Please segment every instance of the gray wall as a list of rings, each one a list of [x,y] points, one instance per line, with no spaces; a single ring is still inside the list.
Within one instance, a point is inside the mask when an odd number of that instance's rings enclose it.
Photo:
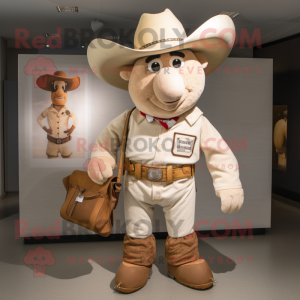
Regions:
[[[4,174],[5,178],[5,192],[19,192],[19,171],[18,148],[18,84],[18,80],[5,80],[4,83],[4,140],[5,172]]]
[[[4,96],[4,81],[6,78],[6,40],[1,37],[0,38],[0,198],[4,196],[5,195],[4,180],[4,150],[3,145],[4,147],[3,123],[3,118]]]
[[[300,157],[299,153],[300,143],[299,135],[300,125],[300,104],[299,95],[300,73],[300,34],[280,41],[273,42],[268,45],[263,45],[261,49],[256,49],[254,52],[254,56],[258,58],[272,58],[274,62],[273,85],[273,105],[288,105],[288,124],[287,128],[288,132],[287,147],[287,164],[286,171],[281,171],[274,168],[272,176],[273,176],[273,192],[282,196],[298,201],[300,201],[300,188],[299,179]]]
[[[247,58],[253,58],[253,48],[247,48],[249,47],[241,48],[239,46],[239,45],[235,47],[231,50],[229,57]]]
[[[211,176],[204,167],[206,163],[203,156],[199,162],[196,169],[197,198],[196,211],[196,222],[205,219],[209,220],[209,224],[202,224],[198,230],[211,230],[214,221],[222,220],[228,223],[231,228],[241,227],[266,228],[271,227],[271,159],[272,125],[272,60],[256,59],[228,58],[221,67],[219,73],[215,72],[207,77],[205,90],[197,104],[204,114],[218,130],[222,136],[230,141],[237,140],[239,145],[244,138],[246,142],[246,148],[234,151],[240,165],[241,180],[245,191],[245,204],[239,212],[234,214],[224,214],[221,210],[220,200],[214,193]],[[59,214],[66,193],[62,184],[62,178],[69,175],[74,169],[82,169],[78,164],[76,158],[67,162],[60,160],[60,165],[49,167],[42,166],[48,162],[46,158],[39,161],[39,166],[33,167],[34,161],[30,155],[30,150],[32,146],[30,138],[31,123],[30,114],[31,109],[29,93],[32,88],[23,70],[29,59],[37,57],[33,55],[21,55],[20,60],[19,71],[19,142],[20,174],[20,218],[28,223],[28,234],[35,227],[39,226],[45,229],[55,225],[56,218],[60,223],[59,234],[85,234],[90,232],[74,226],[72,230],[66,230],[67,222],[62,221]],[[99,80],[95,75],[89,73],[87,83],[87,108],[88,113],[87,144],[93,143],[98,135],[108,122],[125,110],[134,107],[128,92],[116,89]],[[60,69],[76,64],[79,70],[83,65],[89,69],[85,56],[44,56],[51,58]],[[118,207],[115,212],[115,220],[114,233],[124,233],[124,226],[123,195],[121,195]],[[160,207],[155,207],[154,232],[166,232],[166,227],[163,213]],[[251,68],[250,74],[245,74],[245,67]],[[224,225],[220,224],[216,229],[223,229]],[[233,71],[242,70],[241,74],[237,74]],[[72,99],[71,91],[68,97]],[[46,96],[45,101],[49,100]]]

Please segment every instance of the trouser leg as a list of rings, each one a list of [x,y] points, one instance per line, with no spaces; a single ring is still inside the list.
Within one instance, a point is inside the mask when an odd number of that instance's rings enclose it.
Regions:
[[[154,205],[151,201],[151,187],[144,183],[140,181],[134,179],[126,174],[125,173],[124,184],[124,207],[125,215],[126,231],[127,235],[133,238],[137,238],[142,239],[149,237],[152,233],[152,223],[154,212]]]
[[[58,156],[59,148],[57,144],[53,143],[48,140],[46,153],[48,158],[57,158]]]
[[[63,144],[59,145],[59,151],[61,154],[62,158],[71,158],[72,152],[70,149],[69,144],[70,142],[69,141]]]
[[[163,205],[163,209],[165,216],[166,221],[167,229],[169,236],[173,238],[184,237],[194,232],[195,214],[195,201],[196,197],[195,182],[193,177],[187,181],[189,182],[184,183],[184,187],[181,189],[176,186],[180,186],[179,182],[175,184],[176,189],[174,189],[169,193],[167,192],[165,196],[167,198]],[[175,203],[171,199],[176,199]],[[168,201],[169,198],[171,201]]]
[[[147,201],[150,194],[142,182],[137,181],[125,175],[124,182],[124,202],[126,229],[127,233],[124,238],[123,249],[123,261],[119,268],[115,278],[115,289],[124,293],[131,293],[143,287],[147,282],[151,275],[152,267],[156,254],[156,246],[155,239],[152,233],[153,205]]]
[[[190,185],[184,186],[178,193],[179,198],[175,204],[163,206],[167,222],[167,227],[169,235],[166,241],[165,258],[168,263],[168,275],[183,284],[198,289],[205,289],[211,287],[213,284],[213,275],[209,266],[203,259],[199,259],[198,244],[198,237],[194,231],[195,201],[196,196],[195,189],[195,183],[193,179]]]

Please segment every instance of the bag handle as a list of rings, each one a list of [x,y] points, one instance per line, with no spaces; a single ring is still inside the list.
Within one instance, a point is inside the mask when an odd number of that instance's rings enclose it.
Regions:
[[[130,110],[127,116],[123,133],[121,148],[120,158],[118,174],[117,179],[117,184],[121,184],[123,174],[123,170],[125,157],[126,143],[127,143],[128,127],[129,121],[131,114],[135,108],[134,106],[134,108]]]

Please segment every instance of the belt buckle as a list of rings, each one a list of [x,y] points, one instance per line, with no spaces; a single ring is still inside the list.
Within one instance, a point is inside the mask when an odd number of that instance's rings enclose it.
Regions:
[[[161,169],[151,168],[149,170],[148,168],[147,176],[149,180],[154,181],[158,181],[162,179],[162,171]]]
[[[61,144],[62,142],[62,141],[59,137],[57,140],[57,144]]]

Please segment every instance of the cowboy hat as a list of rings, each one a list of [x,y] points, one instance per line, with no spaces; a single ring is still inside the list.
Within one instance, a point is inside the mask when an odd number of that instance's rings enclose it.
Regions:
[[[209,63],[204,72],[208,75],[223,63],[228,56],[233,46],[235,39],[235,28],[232,19],[226,15],[218,15],[211,18],[195,30],[188,38],[181,23],[169,9],[165,9],[163,13],[153,14],[144,13],[141,17],[134,37],[134,49],[122,46],[112,41],[100,38],[94,39],[89,45],[87,51],[87,56],[89,64],[95,74],[102,80],[113,86],[121,89],[128,90],[128,81],[123,80],[119,74],[123,66],[130,65],[134,65],[135,61],[140,58],[158,54],[187,49],[193,51],[200,63]]]
[[[56,71],[53,75],[50,74],[46,74],[39,77],[36,81],[37,85],[42,89],[48,91],[52,91],[53,89],[53,84],[51,84],[55,81],[63,81],[67,83],[67,91],[71,91],[76,89],[78,88],[80,84],[80,80],[79,76],[76,76],[72,78],[68,78],[64,72],[62,71]]]

